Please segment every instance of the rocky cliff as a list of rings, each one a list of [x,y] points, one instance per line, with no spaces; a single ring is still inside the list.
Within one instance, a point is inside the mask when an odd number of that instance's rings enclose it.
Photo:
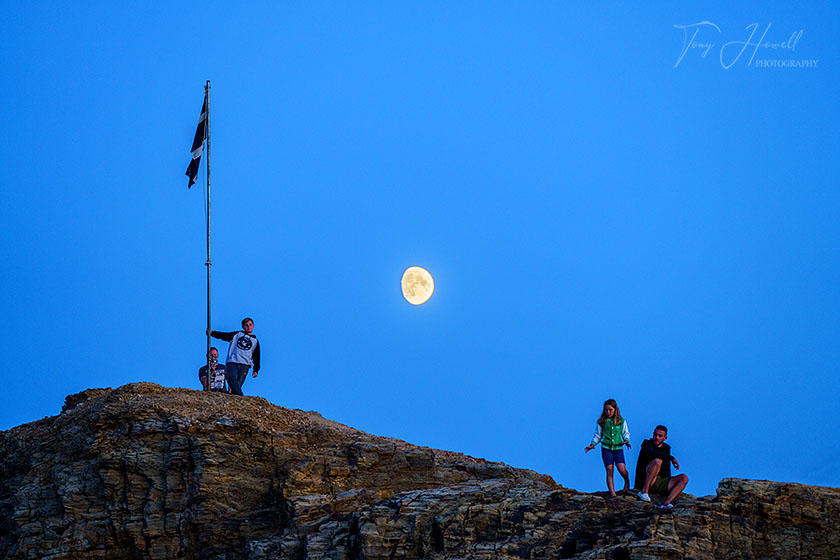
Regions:
[[[714,497],[686,497],[667,513],[627,496],[612,499],[562,488],[548,476],[454,453],[415,446],[389,438],[373,436],[322,418],[317,413],[281,408],[255,397],[235,397],[140,383],[114,389],[94,389],[68,397],[62,414],[0,433],[0,557],[15,559],[326,558],[332,559],[451,558],[761,559],[840,558],[840,533],[833,524],[840,515],[840,489],[725,478]]]

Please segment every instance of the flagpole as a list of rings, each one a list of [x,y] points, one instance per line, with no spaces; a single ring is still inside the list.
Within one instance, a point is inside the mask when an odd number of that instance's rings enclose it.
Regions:
[[[211,328],[211,253],[210,188],[211,183],[210,166],[210,82],[208,79],[205,86],[206,104],[207,102],[206,113],[205,133],[206,145],[206,170],[207,208],[206,225],[207,247],[207,258],[206,262],[207,274],[207,348],[206,354],[208,366],[207,370],[208,374],[208,384],[209,386],[211,369],[210,358],[211,337],[209,333]]]

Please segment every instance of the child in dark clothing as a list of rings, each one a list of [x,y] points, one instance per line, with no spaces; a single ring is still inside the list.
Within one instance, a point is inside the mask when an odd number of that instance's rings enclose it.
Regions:
[[[688,477],[684,473],[672,478],[670,468],[672,464],[678,470],[680,464],[671,454],[669,445],[663,442],[667,439],[667,427],[660,425],[655,428],[652,438],[644,441],[641,446],[636,468],[635,487],[640,489],[638,495],[641,500],[650,502],[649,492],[667,496],[660,508],[671,509],[673,500],[681,493],[688,483]]]

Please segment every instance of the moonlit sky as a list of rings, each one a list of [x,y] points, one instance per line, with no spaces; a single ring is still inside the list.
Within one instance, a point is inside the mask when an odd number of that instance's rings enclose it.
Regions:
[[[305,409],[365,431],[548,473],[561,485],[587,492],[606,489],[598,450],[584,455],[604,399],[616,398],[633,434],[627,465],[633,473],[639,444],[662,422],[694,495],[711,494],[724,476],[840,486],[840,449],[833,440],[840,358],[840,132],[840,27],[835,3],[708,3],[701,7],[620,2],[538,3],[178,3],[10,2],[0,2],[0,257],[0,305],[7,329],[0,345],[6,364],[0,430],[59,413],[66,394],[142,381],[198,389],[197,370],[204,360],[206,297],[203,173],[190,191],[185,174],[206,80],[211,80],[213,329],[237,330],[242,316],[253,316],[262,350],[263,369],[243,390],[285,407]],[[400,295],[400,276],[411,264],[429,269],[436,291],[426,304],[412,307]],[[780,48],[740,48],[752,23]],[[713,46],[689,48],[680,62],[685,26],[705,21],[697,40]],[[775,67],[771,61],[818,60],[817,67]],[[802,29],[794,49],[778,46]]]

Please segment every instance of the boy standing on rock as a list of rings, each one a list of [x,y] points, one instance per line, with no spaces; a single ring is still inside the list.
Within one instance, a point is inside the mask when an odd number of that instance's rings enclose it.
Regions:
[[[242,331],[229,332],[207,331],[212,337],[230,342],[229,348],[226,360],[226,370],[225,375],[228,381],[231,393],[242,396],[242,387],[252,364],[254,369],[252,376],[256,378],[260,368],[260,351],[258,339],[253,335],[254,323],[251,318],[247,317],[241,321]]]

